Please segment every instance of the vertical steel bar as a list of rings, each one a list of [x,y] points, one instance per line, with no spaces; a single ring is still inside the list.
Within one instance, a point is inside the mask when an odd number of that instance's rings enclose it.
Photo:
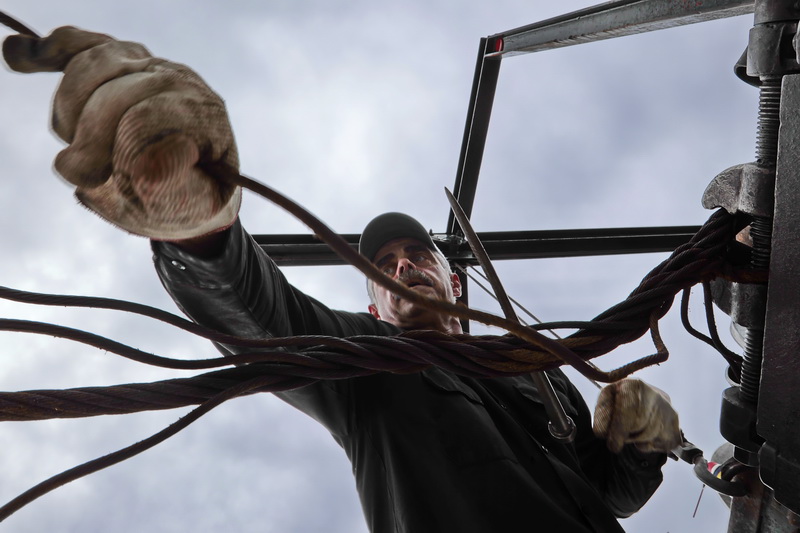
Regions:
[[[485,145],[498,78],[501,61],[499,57],[492,58],[487,56],[492,52],[499,41],[491,38],[482,38],[480,43],[476,67],[470,99],[455,183],[453,191],[466,215],[471,216]],[[458,235],[459,228],[451,211],[448,217],[447,235]]]

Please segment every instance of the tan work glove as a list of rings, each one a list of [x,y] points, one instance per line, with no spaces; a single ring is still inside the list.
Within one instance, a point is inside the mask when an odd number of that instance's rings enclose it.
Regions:
[[[638,379],[625,379],[608,385],[601,390],[595,410],[593,429],[596,435],[606,439],[608,447],[613,453],[619,453],[625,444],[632,443],[642,452],[668,452],[683,442],[677,413],[673,408],[666,393]]]
[[[160,240],[176,240],[200,236],[229,226],[236,218],[241,200],[241,190],[204,173],[195,165],[206,162],[223,162],[238,170],[238,154],[223,101],[188,67],[154,57],[140,44],[115,40],[110,36],[62,26],[43,39],[15,34],[3,42],[3,55],[9,66],[19,72],[65,72],[53,101],[52,126],[56,134],[70,145],[56,156],[55,168],[67,181],[76,186],[75,194],[81,203],[110,222],[132,233]]]

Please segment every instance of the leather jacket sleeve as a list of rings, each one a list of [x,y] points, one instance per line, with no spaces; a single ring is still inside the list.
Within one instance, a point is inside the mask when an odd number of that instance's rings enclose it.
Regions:
[[[298,290],[289,283],[276,265],[243,228],[238,220],[226,232],[226,243],[220,255],[211,259],[201,259],[170,243],[152,241],[153,258],[156,270],[165,288],[181,310],[197,323],[227,334],[256,339],[305,335],[347,336],[362,335],[394,335],[401,331],[394,326],[378,320],[368,313],[356,313],[333,310]],[[312,417],[328,428],[335,437],[346,428],[350,406],[346,380],[323,380],[301,388],[275,393],[278,397]],[[218,344],[218,348],[225,356],[243,349]]]
[[[154,263],[163,285],[182,311],[198,323],[225,333],[250,338],[262,338],[307,335],[349,336],[356,335],[393,335],[399,331],[395,326],[377,320],[369,314],[334,311],[290,285],[276,265],[245,231],[238,220],[227,232],[226,244],[220,256],[210,259],[200,259],[170,243],[153,241]]]

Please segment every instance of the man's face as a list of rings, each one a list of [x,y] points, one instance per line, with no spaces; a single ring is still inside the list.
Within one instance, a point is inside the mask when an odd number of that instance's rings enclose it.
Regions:
[[[458,276],[449,272],[437,259],[432,251],[419,241],[411,238],[400,238],[389,241],[380,248],[375,257],[374,264],[389,277],[428,297],[453,302],[460,294],[461,288]],[[376,303],[369,305],[369,310],[375,317],[396,325],[404,329],[440,329],[438,325],[442,319],[439,313],[418,306],[395,295],[390,291],[376,284],[372,284]]]

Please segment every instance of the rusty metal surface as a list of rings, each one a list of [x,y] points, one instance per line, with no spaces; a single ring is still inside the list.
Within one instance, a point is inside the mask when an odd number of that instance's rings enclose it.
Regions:
[[[795,533],[799,532],[797,516],[777,502],[772,496],[772,491],[761,483],[756,469],[747,469],[741,474],[733,478],[735,482],[745,484],[748,492],[746,496],[733,498],[731,504],[731,514],[727,533]]]

